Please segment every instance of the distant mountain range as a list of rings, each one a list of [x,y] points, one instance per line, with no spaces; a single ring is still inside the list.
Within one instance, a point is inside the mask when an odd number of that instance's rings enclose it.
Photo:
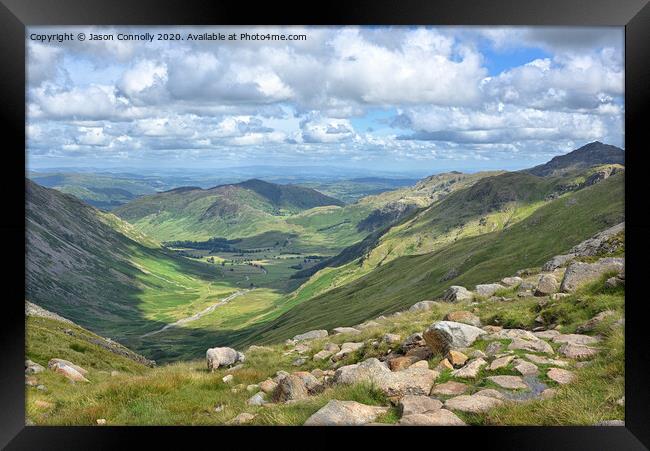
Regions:
[[[545,164],[539,165],[525,171],[531,174],[539,176],[561,175],[571,171],[589,168],[596,165],[609,164],[625,165],[625,155],[624,150],[618,147],[595,141],[566,154],[555,157]]]

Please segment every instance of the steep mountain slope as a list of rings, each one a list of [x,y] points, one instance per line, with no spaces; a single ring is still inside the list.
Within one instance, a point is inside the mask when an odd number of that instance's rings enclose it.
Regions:
[[[575,192],[567,193],[538,208],[524,219],[506,228],[460,239],[435,251],[419,255],[403,256],[377,267],[366,275],[312,297],[266,325],[245,342],[274,342],[306,330],[356,324],[368,318],[398,310],[420,300],[439,296],[449,285],[462,285],[470,287],[485,280],[497,280],[521,268],[541,265],[547,259],[570,248],[597,232],[622,221],[624,217],[624,173],[619,173],[602,182]],[[473,197],[465,191],[464,196]]]
[[[561,175],[571,171],[588,168],[596,165],[609,164],[619,164],[624,165],[625,159],[625,155],[624,150],[618,147],[595,141],[566,154],[555,157],[546,163],[527,170],[525,171],[531,174],[544,177],[555,175]]]
[[[160,248],[157,243],[145,237],[128,224],[113,215],[102,213],[71,196],[38,185],[28,180],[26,184],[26,230],[27,234],[26,295],[33,302],[74,321],[80,325],[107,337],[116,336],[126,343],[135,336],[163,326],[169,320],[178,319],[188,305],[198,310],[213,300],[234,293],[237,289],[219,279],[213,267],[176,256]]]

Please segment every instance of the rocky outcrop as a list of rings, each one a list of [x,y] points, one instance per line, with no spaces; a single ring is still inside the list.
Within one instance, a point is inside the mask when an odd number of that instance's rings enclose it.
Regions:
[[[309,394],[308,389],[302,378],[293,374],[281,378],[277,383],[277,385],[272,394],[272,398],[274,402],[284,402],[292,400],[300,400],[308,398]]]
[[[225,367],[233,365],[239,362],[243,362],[245,358],[244,354],[228,347],[218,347],[214,348],[211,348],[206,351],[206,358],[208,370],[213,371],[221,367]]]
[[[446,355],[451,349],[471,346],[478,337],[487,333],[483,330],[471,325],[449,321],[441,321],[433,324],[423,332],[424,341],[434,354]]]
[[[625,231],[625,223],[623,222],[603,231],[573,247],[567,254],[559,255],[554,257],[543,265],[542,271],[552,271],[572,261],[578,257],[585,257],[608,254],[616,251],[623,245],[622,241],[616,240],[615,236]]]
[[[623,272],[625,263],[623,258],[603,258],[594,263],[589,263],[577,262],[570,264],[567,268],[559,290],[565,292],[572,292],[584,284],[595,281],[607,272]]]
[[[551,274],[542,274],[539,278],[534,292],[535,296],[547,296],[559,290],[559,284],[556,278]]]
[[[60,359],[51,359],[48,363],[48,368],[53,371],[61,374],[73,382],[90,382],[85,376],[88,372],[83,368],[78,366],[66,360]]]

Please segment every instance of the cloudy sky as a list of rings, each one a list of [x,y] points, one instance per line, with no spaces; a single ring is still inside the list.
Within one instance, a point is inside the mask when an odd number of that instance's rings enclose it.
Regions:
[[[623,28],[368,27],[210,28],[144,28],[33,27],[28,30],[28,86],[27,151],[29,168],[68,167],[214,168],[253,165],[318,165],[432,173],[438,170],[516,169],[530,166],[595,140],[623,147],[624,39]],[[117,41],[117,33],[148,33],[178,33],[239,33],[306,34],[305,41]],[[77,41],[43,43],[30,39],[31,33],[112,33],[116,41]]]

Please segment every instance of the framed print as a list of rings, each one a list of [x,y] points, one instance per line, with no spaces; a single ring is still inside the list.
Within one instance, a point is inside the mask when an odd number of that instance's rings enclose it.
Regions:
[[[6,217],[2,227],[9,246],[3,376],[2,444],[9,449],[114,447],[142,436],[148,441],[224,437],[242,440],[246,431],[262,428],[278,443],[317,434],[358,434],[403,443],[401,435],[457,434],[462,425],[479,444],[508,449],[645,449],[649,441],[643,274],[648,232],[644,211],[645,129],[642,119],[648,111],[648,53],[650,9],[645,1],[549,2],[329,2],[316,12],[270,4],[260,6],[194,2],[2,2],[3,120],[7,126]]]

